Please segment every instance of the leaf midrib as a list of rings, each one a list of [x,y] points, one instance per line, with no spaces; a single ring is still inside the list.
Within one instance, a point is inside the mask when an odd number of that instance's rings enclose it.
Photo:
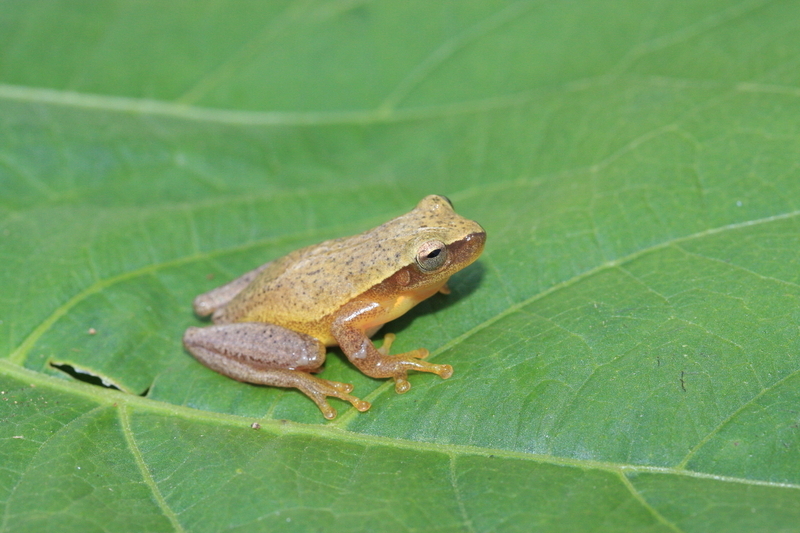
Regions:
[[[748,485],[800,490],[800,484],[759,480],[712,474],[675,467],[662,467],[573,458],[462,444],[444,444],[353,432],[337,428],[331,424],[321,425],[307,424],[283,420],[258,420],[261,430],[277,436],[309,436],[365,446],[381,446],[412,451],[441,453],[450,458],[455,458],[471,456],[521,460],[550,465],[604,471],[625,476],[637,474],[662,474]],[[96,386],[49,376],[0,360],[0,367],[4,374],[38,387],[43,386],[83,397],[116,410],[119,418],[123,416],[122,410],[135,409],[194,421],[217,424],[249,431],[254,418],[202,410],[167,403],[108,389],[99,394]]]

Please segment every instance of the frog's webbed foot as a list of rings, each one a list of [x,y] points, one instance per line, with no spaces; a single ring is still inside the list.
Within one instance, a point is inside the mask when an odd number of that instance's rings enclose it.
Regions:
[[[277,387],[296,388],[310,398],[318,407],[326,419],[331,420],[337,416],[337,411],[327,402],[327,397],[335,397],[350,403],[359,411],[363,412],[372,407],[370,403],[349,394],[353,389],[353,385],[345,383],[318,378],[307,373],[295,370],[275,369],[277,370],[263,370],[255,376],[251,375],[249,381],[254,383]]]
[[[319,408],[325,418],[329,420],[333,419],[337,416],[337,412],[327,401],[328,396],[339,398],[352,404],[358,411],[363,412],[368,410],[372,405],[368,402],[360,399],[349,394],[353,389],[353,385],[319,378],[300,372],[295,372],[291,378],[293,382],[290,386],[297,388],[311,399]]]
[[[394,379],[396,392],[401,394],[406,392],[411,388],[411,384],[407,379],[407,374],[408,370],[413,370],[432,373],[436,374],[445,379],[449,378],[453,372],[452,365],[446,365],[434,364],[419,360],[425,358],[429,355],[429,351],[424,348],[417,349],[412,351],[390,356],[389,351],[396,337],[395,334],[389,333],[385,335],[383,344],[377,351],[383,356],[382,360],[377,364],[382,367],[394,367],[390,375]]]

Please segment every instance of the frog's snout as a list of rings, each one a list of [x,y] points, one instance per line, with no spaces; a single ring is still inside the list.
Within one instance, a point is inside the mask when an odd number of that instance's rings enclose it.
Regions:
[[[486,231],[479,231],[468,234],[466,238],[463,240],[464,246],[475,259],[482,253],[486,240]]]
[[[449,262],[450,268],[450,274],[462,269],[474,262],[482,252],[486,241],[486,231],[476,231],[466,235],[465,237],[449,245],[448,250],[450,254],[450,258]]]

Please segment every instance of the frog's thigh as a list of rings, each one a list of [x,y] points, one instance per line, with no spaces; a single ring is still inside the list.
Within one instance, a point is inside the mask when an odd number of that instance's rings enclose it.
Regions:
[[[292,331],[277,325],[261,323],[235,323],[199,328],[191,327],[186,330],[183,340],[185,347],[202,363],[220,373],[241,381],[277,386],[287,386],[279,383],[265,382],[264,372],[271,370],[288,370],[313,371],[321,367],[325,360],[325,347],[316,339],[308,335]]]

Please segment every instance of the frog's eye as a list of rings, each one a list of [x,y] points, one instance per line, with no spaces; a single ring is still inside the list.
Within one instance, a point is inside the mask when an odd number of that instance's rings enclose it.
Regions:
[[[443,242],[436,240],[432,240],[424,243],[419,247],[416,258],[416,262],[421,269],[426,272],[430,272],[438,269],[444,264],[447,258],[447,248]]]

